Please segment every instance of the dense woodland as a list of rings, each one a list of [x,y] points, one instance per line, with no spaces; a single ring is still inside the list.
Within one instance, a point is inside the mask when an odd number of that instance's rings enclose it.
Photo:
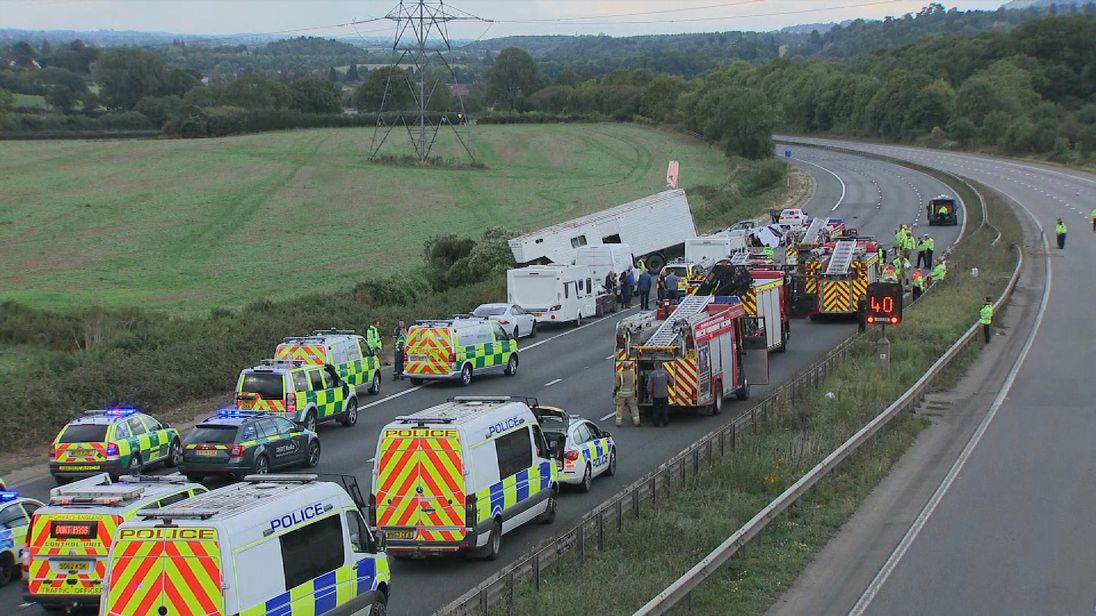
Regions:
[[[769,156],[771,131],[826,132],[1047,157],[1069,162],[1096,161],[1096,4],[1089,2],[1066,8],[958,12],[933,3],[916,14],[879,21],[862,21],[769,33],[727,33],[637,37],[516,37],[466,45],[447,58],[471,90],[464,98],[452,95],[447,72],[428,75],[434,113],[468,111],[489,122],[614,120],[678,125],[726,148],[728,153],[756,157]],[[386,111],[412,106],[409,72],[389,67],[391,51],[313,37],[300,37],[253,46],[178,41],[151,47],[101,48],[77,40],[0,43],[0,131],[15,133],[68,130],[162,130],[171,135],[195,137],[301,126],[371,125],[383,99]]]

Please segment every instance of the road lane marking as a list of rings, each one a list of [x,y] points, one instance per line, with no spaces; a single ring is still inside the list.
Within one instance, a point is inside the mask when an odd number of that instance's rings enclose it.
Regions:
[[[615,411],[599,419],[602,421],[609,420],[609,419],[614,417],[615,415]]]
[[[544,387],[549,387],[556,384],[560,383],[564,379],[560,378],[557,378],[545,384]]]
[[[839,182],[841,186],[841,193],[840,197],[831,209],[831,212],[836,210],[844,202],[846,195],[846,185],[842,178],[835,172],[819,164],[793,157],[794,160],[817,167],[833,175]]]
[[[1052,284],[1052,271],[1049,245],[1043,228],[1033,213],[1019,201],[998,188],[1004,194],[1023,209],[1032,219],[1039,230],[1043,241],[1046,282],[1035,322],[1003,385],[987,413],[940,484],[891,555],[849,612],[849,616],[862,616],[909,549],[953,484],[991,424],[1010,391],[1040,330],[1049,301]]]

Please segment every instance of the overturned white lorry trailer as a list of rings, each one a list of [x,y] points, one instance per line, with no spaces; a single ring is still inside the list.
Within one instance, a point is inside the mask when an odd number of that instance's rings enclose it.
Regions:
[[[572,264],[578,249],[584,246],[623,243],[628,244],[636,257],[645,257],[648,269],[657,273],[668,260],[682,255],[685,240],[697,236],[693,217],[684,189],[670,190],[539,230],[509,240],[509,245],[517,264]]]

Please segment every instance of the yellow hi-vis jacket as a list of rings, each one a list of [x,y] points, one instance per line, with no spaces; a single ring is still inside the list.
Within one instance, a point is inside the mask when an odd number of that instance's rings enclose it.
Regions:
[[[981,324],[986,325],[990,325],[992,321],[993,309],[992,305],[987,303],[981,308],[980,313],[980,320]]]

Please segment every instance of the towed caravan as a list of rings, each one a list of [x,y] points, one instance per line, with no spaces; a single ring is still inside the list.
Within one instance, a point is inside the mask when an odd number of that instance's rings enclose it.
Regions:
[[[557,491],[557,470],[534,411],[539,406],[535,399],[505,396],[460,397],[405,417],[399,417],[382,429],[376,452],[371,494],[372,527],[385,535],[388,553],[395,556],[442,554],[460,551],[473,552],[493,561],[500,554],[501,536],[530,521],[551,523],[555,518]]]

